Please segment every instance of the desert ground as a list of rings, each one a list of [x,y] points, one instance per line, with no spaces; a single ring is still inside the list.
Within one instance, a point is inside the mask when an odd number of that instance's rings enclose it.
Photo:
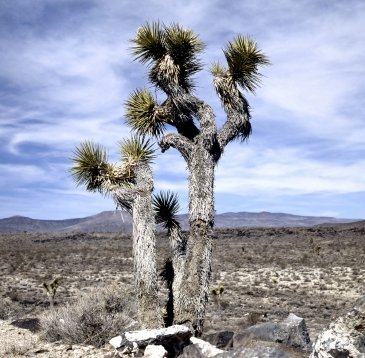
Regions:
[[[220,284],[224,285],[224,291],[219,299],[212,295],[208,305],[205,329],[206,334],[223,330],[237,331],[261,321],[274,321],[283,319],[291,312],[305,319],[312,340],[336,317],[351,307],[355,300],[365,293],[365,224],[361,223],[303,228],[260,228],[220,229],[215,231],[214,240],[212,288]],[[28,322],[35,322],[42,313],[50,309],[48,299],[42,286],[42,282],[49,282],[57,277],[61,280],[55,299],[56,307],[73,301],[80,292],[86,292],[103,285],[114,285],[123,286],[128,290],[133,290],[132,255],[132,242],[130,236],[123,234],[74,233],[58,234],[13,233],[0,235],[0,298],[0,342],[4,342],[0,348],[0,356],[22,355],[48,357],[47,344],[39,339],[36,332],[30,332],[28,328],[35,328]],[[163,264],[170,254],[167,239],[162,233],[157,240],[158,266],[162,271]],[[78,349],[91,350],[90,356],[105,356],[106,350],[84,347]],[[70,348],[55,344],[52,349],[64,349],[63,353],[53,356],[72,356],[65,353]],[[165,298],[165,290],[161,281],[161,301]]]

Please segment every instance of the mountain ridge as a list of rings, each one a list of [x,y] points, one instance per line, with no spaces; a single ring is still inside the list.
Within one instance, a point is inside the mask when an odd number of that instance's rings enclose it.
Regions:
[[[81,218],[76,218],[56,220],[33,219],[28,217],[17,215],[6,218],[0,219],[0,232],[71,232],[123,232],[128,233],[132,232],[132,219],[129,213],[118,211],[104,211],[97,214]],[[354,222],[361,221],[361,219],[345,219],[322,216],[307,216],[282,213],[273,213],[264,211],[259,213],[247,212],[228,212],[215,215],[215,228],[261,227],[308,227],[326,224],[346,224]],[[184,231],[188,229],[188,214],[182,214],[177,217]]]

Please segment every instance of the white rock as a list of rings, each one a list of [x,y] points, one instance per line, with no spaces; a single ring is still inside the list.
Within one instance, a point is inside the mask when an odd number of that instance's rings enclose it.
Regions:
[[[188,327],[181,325],[174,325],[166,328],[156,329],[150,329],[134,331],[126,332],[125,334],[125,338],[129,341],[133,341],[137,342],[142,341],[149,341],[161,336],[173,336],[177,334],[184,333],[189,333],[190,331]]]
[[[116,349],[120,348],[123,340],[122,336],[118,335],[120,336],[117,336],[109,340],[109,343]]]
[[[163,346],[161,345],[148,345],[145,349],[144,353],[144,357],[153,358],[163,358],[167,357],[167,352]]]
[[[209,358],[214,357],[219,354],[224,352],[223,350],[219,349],[207,342],[203,340],[199,339],[195,337],[191,337],[190,339],[191,343],[198,347],[200,351],[205,357]]]

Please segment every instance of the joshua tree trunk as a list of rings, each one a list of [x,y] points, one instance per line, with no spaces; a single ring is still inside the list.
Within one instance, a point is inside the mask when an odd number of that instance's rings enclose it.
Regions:
[[[152,203],[153,179],[150,164],[155,155],[150,141],[138,136],[121,141],[120,148],[122,159],[121,165],[113,165],[108,163],[107,154],[104,148],[91,142],[84,142],[80,147],[76,149],[71,170],[78,185],[85,185],[88,191],[98,191],[105,194],[111,194],[117,205],[125,209],[132,214],[133,222],[133,248],[134,272],[138,317],[140,324],[145,328],[154,328],[163,326],[162,316],[158,302],[155,238],[155,215]],[[44,283],[43,285],[48,294],[55,294],[58,284],[57,278],[50,284]]]
[[[214,172],[215,162],[212,154],[197,145],[188,162],[190,175],[189,180],[189,217],[190,229],[189,238],[187,242],[187,248],[185,268],[181,286],[179,296],[175,303],[175,322],[188,324],[194,331],[196,335],[201,335],[204,321],[206,303],[208,299],[209,285],[211,274],[212,244],[212,231],[214,223],[214,195],[213,191],[214,183]]]
[[[148,165],[143,164],[139,164],[135,171],[136,179],[136,185],[134,189],[134,198],[132,206],[133,224],[133,246],[134,268],[139,320],[145,328],[154,328],[163,326],[162,317],[158,303],[157,286],[156,251],[155,246],[154,219],[151,196],[153,188],[153,180],[151,171]]]

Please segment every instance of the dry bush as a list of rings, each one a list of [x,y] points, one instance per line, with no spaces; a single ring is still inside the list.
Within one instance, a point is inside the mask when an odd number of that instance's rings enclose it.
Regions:
[[[15,312],[15,306],[14,306],[9,298],[5,298],[4,297],[0,298],[0,319],[4,320],[10,318]]]
[[[88,344],[100,347],[113,337],[120,334],[125,331],[139,328],[135,319],[136,315],[135,308],[133,304],[134,300],[131,294],[121,289],[114,287],[106,287],[102,289],[96,289],[79,297],[72,303],[50,310],[41,317],[40,324],[43,339],[53,342],[60,341],[70,344]]]
[[[30,350],[34,349],[36,342],[34,339],[30,341],[25,341],[5,342],[0,348],[0,356],[3,357],[24,357]]]

